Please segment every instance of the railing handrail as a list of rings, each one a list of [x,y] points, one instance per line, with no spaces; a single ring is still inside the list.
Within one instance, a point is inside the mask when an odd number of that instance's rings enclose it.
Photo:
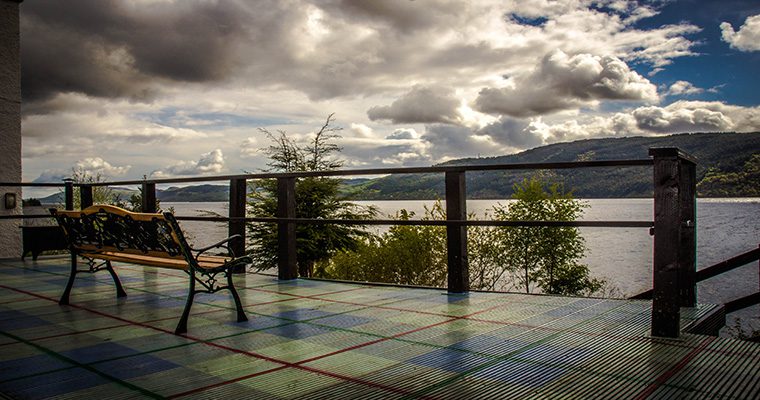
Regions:
[[[705,280],[730,271],[737,268],[748,264],[751,262],[760,260],[760,247],[740,254],[697,271],[696,278],[698,282]]]
[[[57,183],[47,182],[43,183],[33,182],[0,182],[0,186],[5,187],[65,187],[65,182]]]
[[[604,167],[625,167],[648,166],[653,165],[653,159],[631,159],[534,163],[483,164],[465,165],[445,165],[426,167],[409,167],[362,169],[355,169],[320,171],[288,172],[269,172],[229,175],[202,176],[183,178],[168,178],[99,182],[74,183],[74,186],[99,186],[136,185],[145,183],[160,184],[202,182],[225,181],[244,179],[262,179],[285,178],[326,177],[366,175],[378,175],[455,172],[480,171],[555,169],[589,168]],[[62,187],[65,183],[6,183],[0,182],[0,186]]]
[[[696,281],[699,282],[717,276],[748,264],[752,262],[760,260],[760,247],[759,247],[732,257],[726,260],[722,261],[701,269],[696,272]],[[629,297],[631,299],[651,299],[653,292],[652,288],[648,290]]]

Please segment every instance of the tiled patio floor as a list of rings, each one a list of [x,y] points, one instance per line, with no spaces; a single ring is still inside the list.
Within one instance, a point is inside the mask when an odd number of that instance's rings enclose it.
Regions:
[[[440,290],[385,287],[306,280],[279,282],[271,276],[247,274],[235,278],[250,322],[234,323],[234,309],[227,293],[197,296],[185,337],[172,334],[185,301],[187,279],[183,272],[123,265],[117,269],[130,296],[117,300],[108,273],[79,276],[68,307],[56,304],[68,276],[68,258],[60,257],[28,261],[0,261],[0,393],[13,398],[145,398],[360,399],[427,398],[431,399],[662,398],[760,398],[760,345],[730,339],[684,334],[677,340],[648,339],[650,302],[484,293],[451,296]],[[684,318],[694,318],[710,307],[702,306]]]

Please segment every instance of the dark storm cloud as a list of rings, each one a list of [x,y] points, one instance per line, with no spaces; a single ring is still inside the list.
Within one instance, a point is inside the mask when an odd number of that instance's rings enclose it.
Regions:
[[[528,129],[529,123],[523,119],[518,119],[502,116],[499,120],[488,125],[477,131],[477,134],[490,136],[495,141],[501,144],[512,147],[522,149],[532,148],[542,144],[542,139],[533,132]]]
[[[497,154],[501,151],[488,136],[480,135],[469,128],[460,126],[441,124],[426,125],[425,133],[420,138],[431,145],[429,152],[434,160],[471,156],[476,154],[487,155]]]
[[[69,2],[36,0],[22,3],[22,83],[24,102],[31,102],[49,99],[58,93],[75,92],[91,96],[111,98],[124,97],[134,100],[146,100],[156,93],[156,84],[162,81],[197,82],[222,80],[235,67],[234,47],[244,34],[245,12],[233,2],[218,2],[188,1],[139,5],[115,0],[84,0]]]
[[[366,112],[370,120],[389,120],[394,124],[409,123],[455,123],[461,118],[457,109],[460,102],[454,95],[453,91],[440,87],[431,87],[415,86],[408,92],[388,106],[373,106]]]
[[[403,0],[326,0],[319,2],[324,9],[340,15],[350,20],[360,20],[365,23],[385,25],[393,28],[394,32],[412,33],[420,29],[425,29],[440,23],[442,19],[455,19],[461,14],[462,4],[456,1],[439,1],[435,2],[425,1]]]

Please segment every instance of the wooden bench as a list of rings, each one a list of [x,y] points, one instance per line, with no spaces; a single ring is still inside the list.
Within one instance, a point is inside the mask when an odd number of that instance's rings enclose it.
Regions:
[[[249,256],[236,257],[229,245],[230,241],[240,239],[240,235],[234,235],[213,245],[200,249],[190,248],[172,213],[135,213],[110,205],[93,205],[81,211],[66,211],[51,209],[51,213],[63,229],[71,252],[71,270],[67,285],[59,302],[62,306],[69,303],[69,296],[77,273],[107,270],[114,280],[118,297],[125,297],[126,293],[112,265],[114,261],[148,266],[184,270],[189,276],[189,291],[183,312],[174,334],[187,333],[187,322],[194,297],[198,293],[214,293],[224,289],[229,290],[235,303],[238,323],[247,320],[232,279],[234,271],[252,262]],[[210,250],[220,248],[227,249],[228,257],[203,254]],[[86,271],[78,269],[76,260],[80,257],[84,258],[90,266]],[[226,284],[216,278],[226,277]],[[196,284],[200,285],[201,289],[196,289]]]

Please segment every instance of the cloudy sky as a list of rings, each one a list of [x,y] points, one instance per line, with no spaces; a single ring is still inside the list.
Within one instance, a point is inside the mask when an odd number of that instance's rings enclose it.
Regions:
[[[333,112],[342,131],[343,156],[351,168],[430,165],[447,159],[508,154],[550,143],[590,138],[706,131],[760,131],[760,4],[756,0],[684,1],[571,0],[111,0],[35,0],[22,3],[23,180],[57,182],[74,167],[105,175],[110,180],[207,174],[231,174],[262,169],[266,160],[259,149],[269,144],[258,128],[286,131],[296,137],[306,137]]]

